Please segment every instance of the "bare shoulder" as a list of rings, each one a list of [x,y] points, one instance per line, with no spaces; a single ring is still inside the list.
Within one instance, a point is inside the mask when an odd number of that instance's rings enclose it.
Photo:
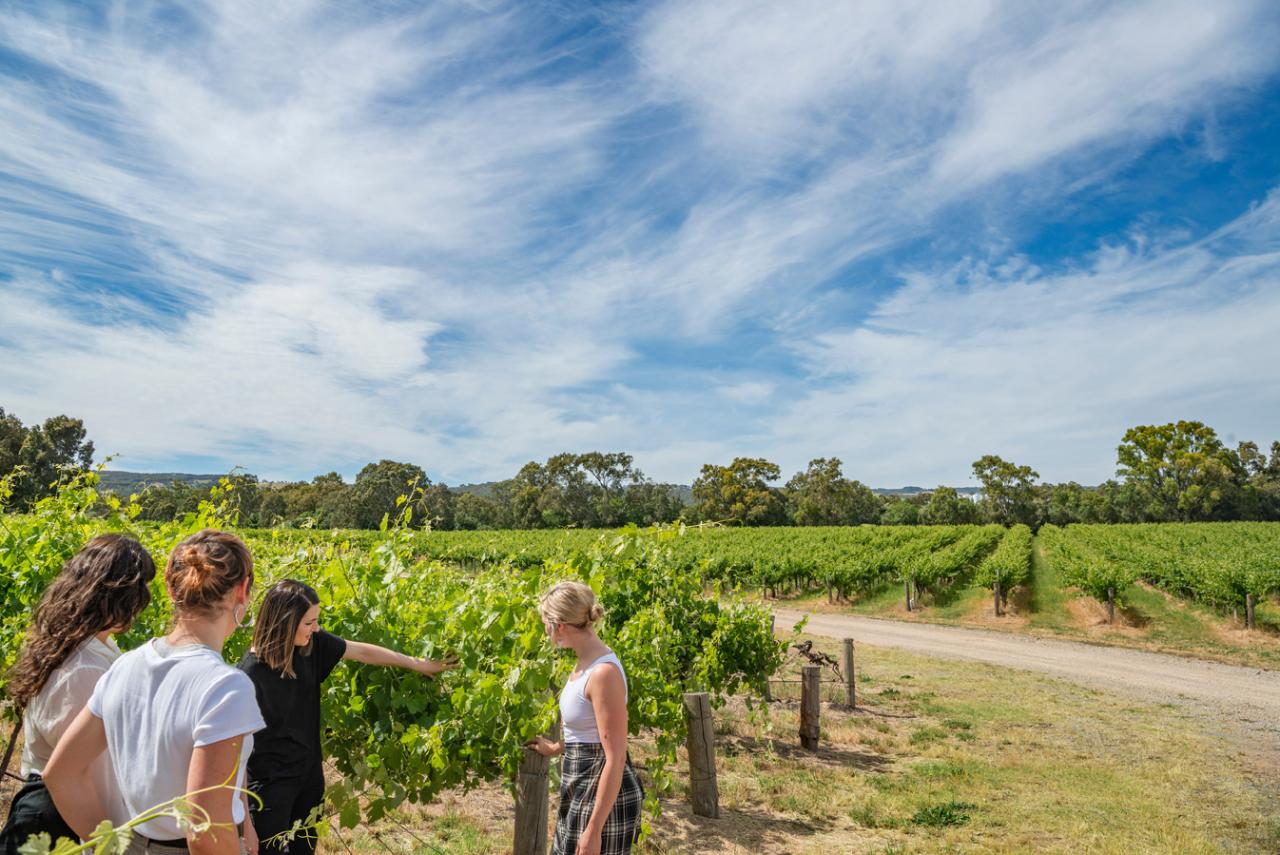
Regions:
[[[622,696],[625,691],[625,682],[621,668],[616,662],[603,662],[594,667],[587,682],[585,693],[592,697],[596,693],[603,692],[611,696],[615,695]]]

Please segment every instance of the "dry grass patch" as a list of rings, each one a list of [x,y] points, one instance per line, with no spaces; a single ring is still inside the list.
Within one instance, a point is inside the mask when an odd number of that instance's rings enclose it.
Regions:
[[[1172,706],[1138,703],[1039,676],[981,664],[930,659],[896,651],[859,646],[859,709],[844,708],[842,686],[825,685],[820,750],[813,754],[798,748],[798,684],[779,684],[767,718],[737,699],[716,712],[721,819],[694,818],[689,809],[683,752],[673,788],[638,855],[680,853],[803,855],[810,853],[1161,853],[1252,853],[1280,851],[1280,826],[1273,807],[1280,794],[1280,772],[1274,763],[1258,761],[1264,746],[1240,743],[1226,726]],[[365,830],[351,840],[353,852],[499,853],[509,851],[512,813],[509,794],[501,787],[487,787],[469,794],[447,794],[436,804],[396,818],[419,838],[384,822],[379,840]],[[818,648],[836,655],[839,642],[818,640]],[[641,743],[634,752],[643,766],[646,747]],[[326,841],[325,851],[345,852]]]

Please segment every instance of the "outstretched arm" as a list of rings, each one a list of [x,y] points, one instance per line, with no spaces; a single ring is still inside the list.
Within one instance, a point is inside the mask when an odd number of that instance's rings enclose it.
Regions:
[[[350,660],[372,665],[404,668],[432,677],[447,669],[456,667],[456,663],[411,657],[388,649],[382,646],[347,640],[343,659]]]

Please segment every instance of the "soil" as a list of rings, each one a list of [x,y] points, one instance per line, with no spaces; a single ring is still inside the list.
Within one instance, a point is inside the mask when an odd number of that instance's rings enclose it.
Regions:
[[[1106,633],[1119,634],[1135,638],[1143,637],[1145,633],[1120,607],[1116,607],[1114,624],[1108,621],[1106,604],[1091,597],[1081,596],[1067,601],[1066,606],[1072,617],[1072,622],[1074,626],[1092,635],[1100,635]]]
[[[997,617],[994,612],[993,597],[984,598],[976,601],[962,620],[965,624],[983,627],[1000,628],[1004,630],[1025,628],[1029,623],[1026,613],[1025,605],[1016,595],[1009,598],[1002,608],[1003,615]]]

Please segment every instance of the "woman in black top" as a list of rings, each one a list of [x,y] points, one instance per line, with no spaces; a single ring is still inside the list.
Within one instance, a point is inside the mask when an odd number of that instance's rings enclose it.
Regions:
[[[315,852],[315,833],[305,829],[294,840],[274,839],[301,821],[305,825],[319,818],[311,813],[322,804],[325,786],[320,735],[321,684],[343,658],[368,664],[406,668],[433,677],[453,664],[410,657],[376,645],[345,640],[319,628],[320,603],[316,590],[297,580],[282,580],[267,592],[257,617],[252,648],[244,654],[238,666],[252,679],[266,728],[256,734],[247,769],[248,786],[262,801],[250,800],[252,820],[264,853],[296,855]]]

